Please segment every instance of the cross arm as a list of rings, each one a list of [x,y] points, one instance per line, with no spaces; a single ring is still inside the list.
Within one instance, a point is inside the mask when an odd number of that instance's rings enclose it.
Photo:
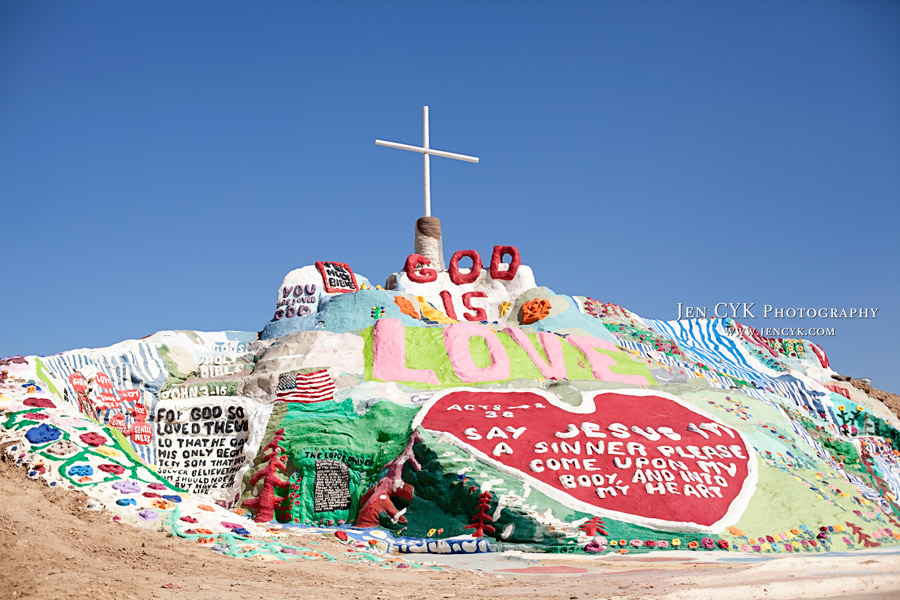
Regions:
[[[443,157],[477,163],[479,162],[479,158],[470,156],[419,147],[403,144],[385,141],[375,139],[376,145],[412,151],[424,154]]]

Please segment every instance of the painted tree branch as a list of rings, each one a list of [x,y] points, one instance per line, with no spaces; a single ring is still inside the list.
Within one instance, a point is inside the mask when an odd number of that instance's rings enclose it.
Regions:
[[[276,507],[275,488],[288,488],[290,483],[279,477],[277,471],[286,472],[285,456],[281,455],[279,443],[284,439],[284,428],[277,430],[271,442],[265,446],[264,450],[269,452],[263,456],[268,464],[250,479],[250,486],[254,485],[263,478],[263,487],[257,497],[244,501],[241,506],[257,510],[254,516],[254,522],[271,522],[274,518],[274,511]]]
[[[483,537],[484,532],[495,533],[494,527],[490,524],[493,520],[488,512],[492,498],[492,494],[488,491],[484,491],[479,497],[477,508],[477,512],[472,518],[471,524],[464,527],[464,529],[474,529],[472,536],[478,538]]]
[[[361,507],[356,523],[359,527],[374,527],[379,525],[379,518],[382,512],[386,513],[389,518],[397,520],[402,523],[406,523],[405,517],[398,515],[399,509],[392,503],[392,498],[399,498],[408,501],[412,499],[414,495],[413,487],[402,479],[403,466],[408,463],[416,471],[420,470],[421,466],[413,455],[413,444],[422,442],[418,431],[414,431],[405,448],[395,459],[388,463],[385,475],[377,482],[375,486],[364,495],[360,501]]]

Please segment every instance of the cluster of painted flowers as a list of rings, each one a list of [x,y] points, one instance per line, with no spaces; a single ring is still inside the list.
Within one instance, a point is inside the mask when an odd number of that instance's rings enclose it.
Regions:
[[[730,534],[740,537],[742,543],[735,542],[733,547],[744,552],[792,552],[820,550],[829,548],[831,543],[830,534],[842,534],[846,529],[841,525],[829,526],[821,526],[817,532],[804,525],[800,525],[800,529],[792,529],[788,532],[762,535],[756,538],[746,536],[744,532],[734,527],[728,527]],[[849,546],[853,547],[855,545],[851,537],[843,536],[842,540]],[[893,537],[893,533],[889,528],[885,537]]]
[[[674,538],[670,540],[644,540],[636,539],[628,540],[624,539],[614,540],[608,540],[604,537],[596,537],[584,549],[589,552],[600,552],[607,549],[617,549],[618,554],[625,554],[629,552],[629,546],[635,549],[643,548],[648,549],[663,549],[671,547],[678,550],[683,544],[682,539]],[[693,540],[683,545],[692,550],[702,547],[706,550],[713,550],[717,547],[725,551],[732,547],[728,540],[714,540],[709,537],[704,537],[698,542]]]

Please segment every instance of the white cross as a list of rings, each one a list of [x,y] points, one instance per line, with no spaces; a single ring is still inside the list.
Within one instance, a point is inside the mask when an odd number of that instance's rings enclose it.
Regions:
[[[378,145],[417,152],[424,154],[424,197],[425,217],[431,217],[430,177],[430,155],[443,157],[478,163],[480,158],[470,156],[435,150],[429,148],[429,117],[428,106],[423,106],[423,147],[418,147],[375,139],[376,146]]]

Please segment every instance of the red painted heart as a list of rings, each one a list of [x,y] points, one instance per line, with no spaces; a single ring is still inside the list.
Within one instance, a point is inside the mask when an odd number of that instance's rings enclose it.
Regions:
[[[454,390],[438,394],[418,414],[412,426],[420,426],[466,450],[499,469],[526,482],[572,508],[594,514],[601,514],[652,527],[690,531],[716,532],[738,520],[754,490],[757,478],[755,454],[740,433],[672,395],[646,390],[622,390],[611,392],[584,392],[582,406],[572,407],[546,391],[521,391]]]

